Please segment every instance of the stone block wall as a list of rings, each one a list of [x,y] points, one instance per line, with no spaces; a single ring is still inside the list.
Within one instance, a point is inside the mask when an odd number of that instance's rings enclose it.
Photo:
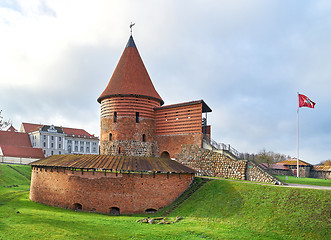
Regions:
[[[245,160],[233,160],[226,156],[220,153],[215,152],[211,150],[201,148],[196,145],[184,145],[181,152],[178,155],[177,161],[191,168],[196,170],[200,176],[205,176],[220,177],[232,179],[245,180],[263,182],[275,184],[282,184],[279,180],[268,173],[258,166],[253,162]]]
[[[150,157],[154,157],[158,156],[158,146],[156,142],[151,142],[131,141],[127,141],[115,140],[110,142],[108,141],[102,141],[100,145],[101,152],[106,155],[121,156],[135,156]]]
[[[247,165],[246,176],[246,180],[253,181],[270,183],[275,184],[282,184],[279,179],[278,179],[267,172],[260,167],[255,163],[251,161],[248,161]]]
[[[203,176],[223,177],[224,178],[245,180],[245,173],[247,162],[246,160],[234,161],[222,154],[198,147],[197,145],[184,145],[181,151],[178,155],[178,161],[183,164],[189,167],[198,171],[198,175]]]

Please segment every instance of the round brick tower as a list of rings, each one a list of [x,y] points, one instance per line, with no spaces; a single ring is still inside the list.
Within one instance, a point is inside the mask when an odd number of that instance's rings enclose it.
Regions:
[[[155,89],[142,60],[137,49],[132,36],[131,36],[113,74],[106,88],[97,100],[101,105],[101,116],[100,153],[108,155],[139,156],[156,156],[158,151],[155,139],[155,125],[154,108],[163,105],[164,102]]]

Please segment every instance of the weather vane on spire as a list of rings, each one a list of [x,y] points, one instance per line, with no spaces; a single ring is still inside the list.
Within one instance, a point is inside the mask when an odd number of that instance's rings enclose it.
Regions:
[[[132,35],[132,27],[136,24],[131,22],[130,27],[131,37]]]

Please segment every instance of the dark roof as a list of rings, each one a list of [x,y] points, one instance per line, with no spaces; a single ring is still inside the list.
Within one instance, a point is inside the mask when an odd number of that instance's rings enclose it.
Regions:
[[[57,132],[58,133],[63,133],[63,131],[61,127],[59,127],[51,125],[44,125],[41,127],[41,131],[43,131],[47,132],[50,128],[54,127],[54,128]]]
[[[103,99],[110,98],[116,96],[131,96],[144,97],[154,99],[160,102],[161,106],[164,102],[155,89],[147,71],[137,49],[132,36],[130,36],[129,40],[123,53],[107,86],[103,92],[97,100],[100,104]]]
[[[187,106],[191,105],[198,104],[202,103],[202,111],[203,113],[208,112],[212,112],[211,108],[202,100],[195,100],[197,101],[193,101],[181,103],[169,105],[164,106],[160,107],[156,107],[155,110],[165,109],[178,107]]]
[[[60,167],[64,168],[87,169],[121,171],[144,172],[160,172],[165,173],[169,172],[174,173],[195,173],[194,170],[179,163],[174,160],[163,158],[144,157],[124,156],[96,155],[54,155],[41,160],[30,163],[30,165],[34,166],[45,167]]]

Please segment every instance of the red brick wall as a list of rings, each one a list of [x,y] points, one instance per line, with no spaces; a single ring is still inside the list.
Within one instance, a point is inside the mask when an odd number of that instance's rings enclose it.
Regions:
[[[177,158],[178,153],[180,153],[183,145],[197,145],[198,147],[202,147],[202,140],[203,136],[202,133],[193,133],[191,134],[186,134],[162,135],[158,135],[156,136],[156,140],[158,144],[159,156],[160,156],[163,151],[167,151],[170,155],[171,158]]]
[[[196,104],[185,106],[176,106],[162,109],[158,109],[155,111],[156,127],[156,134],[159,135],[180,134],[185,133],[200,133],[202,125],[202,103],[196,103]]]
[[[101,144],[100,154],[111,154],[103,146],[107,142],[111,144],[113,143],[109,141],[109,134],[112,133],[112,141],[134,141],[143,142],[143,134],[145,134],[145,142],[154,143],[155,127],[154,111],[153,108],[158,106],[161,104],[155,100],[151,99],[125,96],[126,97],[113,97],[109,99],[106,99],[101,102],[101,132],[100,136]],[[139,112],[139,123],[136,122],[136,112]],[[117,121],[114,123],[114,112],[117,112]],[[131,148],[128,146],[124,148]]]
[[[58,172],[55,170],[51,171],[40,168],[33,167],[32,172],[31,181],[30,200],[52,206],[74,209],[74,203],[82,204],[82,211],[93,211],[103,213],[110,213],[110,208],[115,207],[119,208],[121,214],[125,214],[144,213],[146,209],[158,209],[170,204],[181,194],[185,191],[192,181],[194,175],[188,174],[168,174],[155,174],[155,178],[152,174],[135,174],[121,174],[109,173],[99,172],[84,172],[83,174],[79,171],[62,170]]]

